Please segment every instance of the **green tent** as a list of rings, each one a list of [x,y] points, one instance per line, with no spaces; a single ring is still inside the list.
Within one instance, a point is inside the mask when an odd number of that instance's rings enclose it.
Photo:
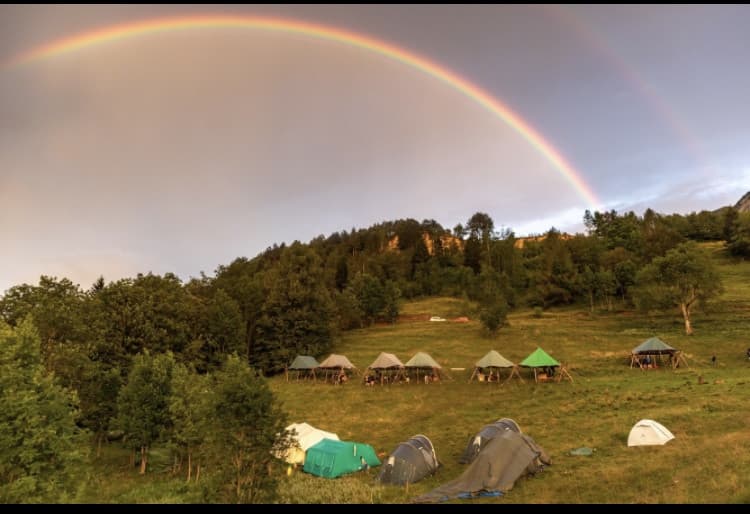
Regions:
[[[289,371],[296,372],[296,376],[298,381],[301,377],[316,379],[315,371],[320,365],[314,357],[298,355],[287,369],[286,378],[289,382]]]
[[[668,345],[657,337],[652,337],[641,344],[631,352],[635,354],[670,354],[675,353],[676,349]]]
[[[475,377],[480,381],[485,381],[485,374],[489,369],[489,373],[486,377],[488,381],[495,381],[500,383],[500,368],[510,369],[510,373],[506,381],[513,377],[514,375],[523,381],[515,364],[504,357],[495,350],[491,350],[483,357],[475,363],[475,368],[469,380],[470,383]]]
[[[288,369],[291,370],[309,370],[317,368],[321,365],[318,362],[314,357],[310,356],[304,356],[298,355],[291,364]]]
[[[551,367],[560,366],[560,363],[553,358],[539,347],[520,363],[521,366],[534,368],[541,367]]]
[[[475,367],[480,368],[498,367],[499,368],[510,368],[514,366],[512,362],[505,358],[495,350],[490,350],[483,358],[476,362]]]
[[[410,367],[417,368],[432,368],[441,369],[441,367],[429,354],[422,352],[417,352],[405,365],[405,367],[410,368]]]
[[[379,466],[381,463],[377,457],[373,447],[367,444],[348,441],[339,441],[325,438],[307,450],[303,470],[314,475],[329,478],[336,478],[343,475],[359,471],[365,467],[362,462],[363,457],[368,467]]]

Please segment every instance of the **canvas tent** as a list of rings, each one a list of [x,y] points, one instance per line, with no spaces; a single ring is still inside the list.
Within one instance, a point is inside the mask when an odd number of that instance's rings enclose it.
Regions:
[[[316,379],[315,371],[320,365],[314,357],[310,356],[304,356],[298,355],[288,367],[286,377],[289,382],[289,372],[296,372],[296,377],[298,381],[302,375],[302,377]]]
[[[480,496],[496,496],[509,491],[520,477],[541,471],[545,465],[549,465],[550,461],[544,450],[530,437],[511,430],[504,430],[492,439],[488,443],[460,477],[437,488],[430,492],[415,499],[414,502],[432,502],[445,501],[452,498],[472,498]]]
[[[539,347],[520,363],[520,366],[525,367],[532,368],[534,373],[535,382],[544,381],[552,379],[550,372],[554,373],[556,381],[560,381],[564,377],[572,381],[574,381],[566,368]],[[559,368],[555,374],[554,372],[556,368]]]
[[[461,464],[468,464],[472,462],[485,446],[486,447],[490,440],[507,430],[511,430],[521,434],[520,428],[516,422],[508,418],[502,418],[490,424],[486,425],[473,437],[469,439],[467,446],[459,461]]]
[[[447,375],[443,372],[442,368],[430,355],[424,352],[418,352],[405,364],[405,368],[408,373],[414,375],[417,381],[421,382],[424,377],[425,382],[436,377],[441,378],[446,378]]]
[[[343,441],[324,439],[308,449],[303,470],[314,475],[329,478],[334,478],[364,469],[363,460],[370,468],[381,464],[372,446],[367,444],[348,441]]]
[[[674,348],[667,344],[657,337],[653,337],[648,339],[632,350],[630,364],[631,368],[637,365],[640,369],[644,370],[656,365],[657,360],[663,363],[663,358],[666,354],[668,360],[668,364],[674,369],[678,367],[681,363],[688,367],[687,361],[681,351]]]
[[[354,372],[358,372],[357,368],[350,362],[345,355],[332,354],[322,362],[321,362],[319,367],[323,374],[325,380],[331,379],[336,383],[341,383],[344,376],[348,379],[348,375]]]
[[[475,368],[469,380],[470,383],[475,378],[479,381],[496,381],[500,384],[500,369],[509,369],[510,371],[506,381],[510,380],[514,376],[518,377],[522,381],[523,381],[516,365],[504,357],[494,350],[490,350],[487,354],[475,363]]]
[[[292,444],[290,448],[282,454],[276,456],[291,464],[296,464],[303,465],[307,450],[325,438],[333,440],[340,440],[337,434],[318,429],[306,423],[294,423],[285,428],[292,433]]]
[[[412,437],[408,440],[399,444],[386,460],[382,467],[378,478],[380,482],[390,484],[403,485],[416,482],[434,473],[439,465],[432,442],[425,436],[420,434]]]
[[[628,446],[659,445],[664,445],[675,437],[666,427],[655,421],[647,419],[642,419],[633,426],[628,437]]]
[[[380,384],[393,382],[405,377],[405,366],[394,354],[381,352],[372,364],[369,366],[364,378],[366,382],[370,377],[374,382],[369,383],[380,382]]]

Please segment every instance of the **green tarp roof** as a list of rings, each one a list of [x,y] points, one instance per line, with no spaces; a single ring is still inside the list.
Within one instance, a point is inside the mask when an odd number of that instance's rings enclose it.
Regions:
[[[491,349],[486,355],[476,362],[475,366],[481,368],[496,367],[500,368],[504,368],[513,367],[514,365],[512,362],[505,358],[496,351]]]
[[[373,467],[381,464],[372,446],[367,444],[348,441],[339,441],[325,438],[307,450],[303,470],[314,475],[330,478],[335,478],[343,475],[361,470],[362,466],[361,458],[363,457],[368,466]]]
[[[375,369],[402,368],[405,366],[394,354],[389,353],[381,352],[374,362],[368,368]]]
[[[423,352],[419,352],[411,358],[405,365],[405,367],[428,368],[436,368],[441,369],[441,367],[431,356]]]
[[[290,370],[305,369],[314,369],[319,367],[320,365],[314,357],[310,356],[300,356],[298,355],[289,367]]]
[[[560,366],[560,363],[550,356],[545,351],[538,347],[535,351],[531,353],[528,357],[521,362],[520,365],[526,367],[539,367],[556,366]]]
[[[632,353],[657,352],[663,352],[676,351],[676,349],[668,345],[658,338],[656,337],[652,337],[644,342],[633,350]]]

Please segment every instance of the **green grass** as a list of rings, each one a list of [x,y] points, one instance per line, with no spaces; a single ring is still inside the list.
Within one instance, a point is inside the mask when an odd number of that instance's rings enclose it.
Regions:
[[[720,266],[726,290],[712,311],[695,314],[693,336],[685,336],[679,311],[650,316],[630,311],[588,314],[586,307],[547,310],[538,318],[531,309],[514,312],[495,338],[485,337],[467,301],[448,298],[426,299],[404,305],[405,316],[434,315],[450,318],[467,314],[473,319],[469,323],[404,322],[345,333],[333,348],[364,370],[381,351],[394,353],[404,362],[418,351],[426,351],[451,373],[452,380],[438,383],[366,387],[356,380],[342,385],[285,381],[282,375],[269,381],[292,422],[305,422],[338,434],[341,439],[370,443],[383,460],[402,440],[423,433],[433,441],[441,466],[436,474],[407,488],[376,484],[377,468],[333,481],[296,472],[287,477],[280,467],[282,503],[404,503],[460,475],[466,467],[457,462],[467,442],[483,425],[505,416],[513,419],[551,455],[552,464],[537,476],[520,479],[505,496],[471,501],[488,503],[750,503],[750,363],[745,356],[750,340],[750,264],[726,258],[717,245],[708,245]],[[115,474],[92,483],[83,501],[126,502],[190,502],[193,493],[178,481],[159,474],[145,478],[117,463],[128,461],[125,453],[103,466]],[[517,363],[539,346],[570,368],[574,382],[535,384],[528,371],[522,370],[526,383],[467,383],[474,363],[492,348]],[[629,351],[652,335],[685,352],[690,368],[673,371],[665,368],[646,371],[629,368]],[[673,432],[676,438],[664,446],[627,448],[626,439],[633,424],[643,418],[655,419]],[[597,450],[590,456],[571,456],[569,451],[586,445]],[[717,355],[717,366],[710,366],[711,355]]]

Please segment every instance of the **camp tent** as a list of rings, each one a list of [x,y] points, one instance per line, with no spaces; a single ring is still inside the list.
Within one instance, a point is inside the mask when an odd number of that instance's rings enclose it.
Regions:
[[[296,377],[298,381],[301,376],[308,378],[316,379],[315,371],[320,365],[314,357],[310,356],[304,356],[298,355],[288,367],[287,378],[287,382],[289,379],[289,372],[296,372]]]
[[[308,449],[303,468],[304,471],[321,477],[334,478],[364,469],[363,460],[370,468],[381,464],[372,446],[367,444],[347,441],[332,440],[326,438]]]
[[[532,368],[534,373],[535,382],[543,381],[553,378],[547,373],[538,373],[538,370],[545,368],[552,370],[559,368],[556,379],[558,381],[565,377],[572,381],[573,380],[566,368],[548,354],[542,349],[539,347],[520,363],[520,366],[525,367]]]
[[[628,446],[659,445],[664,445],[675,437],[666,427],[655,421],[647,419],[642,419],[633,426],[628,437]]]
[[[479,381],[485,381],[485,376],[489,382],[491,377],[496,377],[495,380],[500,383],[500,369],[509,369],[510,373],[505,381],[510,380],[514,375],[523,381],[515,364],[504,357],[494,350],[490,350],[487,354],[475,363],[475,368],[469,380],[470,383],[475,378]]]
[[[652,366],[656,366],[656,359],[662,362],[663,356],[667,356],[669,365],[674,369],[678,367],[681,363],[689,367],[685,358],[681,351],[674,348],[667,344],[657,337],[652,337],[642,343],[631,351],[630,367],[638,366],[641,369],[646,369]]]
[[[291,433],[292,445],[287,451],[282,454],[276,456],[289,463],[303,465],[307,450],[325,438],[333,440],[340,440],[337,434],[318,429],[306,423],[302,423],[294,423],[285,428]]]
[[[460,477],[437,488],[430,492],[415,499],[414,502],[430,502],[445,501],[452,498],[472,498],[480,496],[497,496],[510,490],[519,478],[528,474],[534,474],[542,470],[545,465],[549,465],[550,461],[544,450],[529,436],[510,430],[504,430],[492,439],[488,443]]]
[[[432,442],[425,436],[420,434],[412,437],[408,440],[399,444],[386,460],[383,465],[378,478],[382,483],[402,485],[416,482],[434,473],[439,465]]]
[[[345,355],[332,354],[321,363],[320,364],[320,369],[322,370],[325,380],[331,379],[336,383],[341,383],[341,376],[347,376],[353,372],[358,372],[357,368],[352,364]]]
[[[394,354],[381,352],[372,364],[368,368],[367,372],[364,377],[366,382],[370,378],[375,382],[379,382],[382,384],[386,382],[392,382],[405,377],[405,366]]]
[[[418,382],[422,381],[420,377],[433,377],[446,378],[447,376],[443,371],[441,366],[428,354],[424,352],[417,352],[405,365],[405,369],[409,374],[413,374]],[[430,378],[425,378],[426,382]]]
[[[521,430],[517,423],[511,419],[507,418],[502,418],[490,424],[486,425],[473,437],[469,439],[467,446],[459,461],[461,464],[467,464],[472,462],[484,447],[486,447],[490,440],[507,430],[511,430],[520,434]]]

